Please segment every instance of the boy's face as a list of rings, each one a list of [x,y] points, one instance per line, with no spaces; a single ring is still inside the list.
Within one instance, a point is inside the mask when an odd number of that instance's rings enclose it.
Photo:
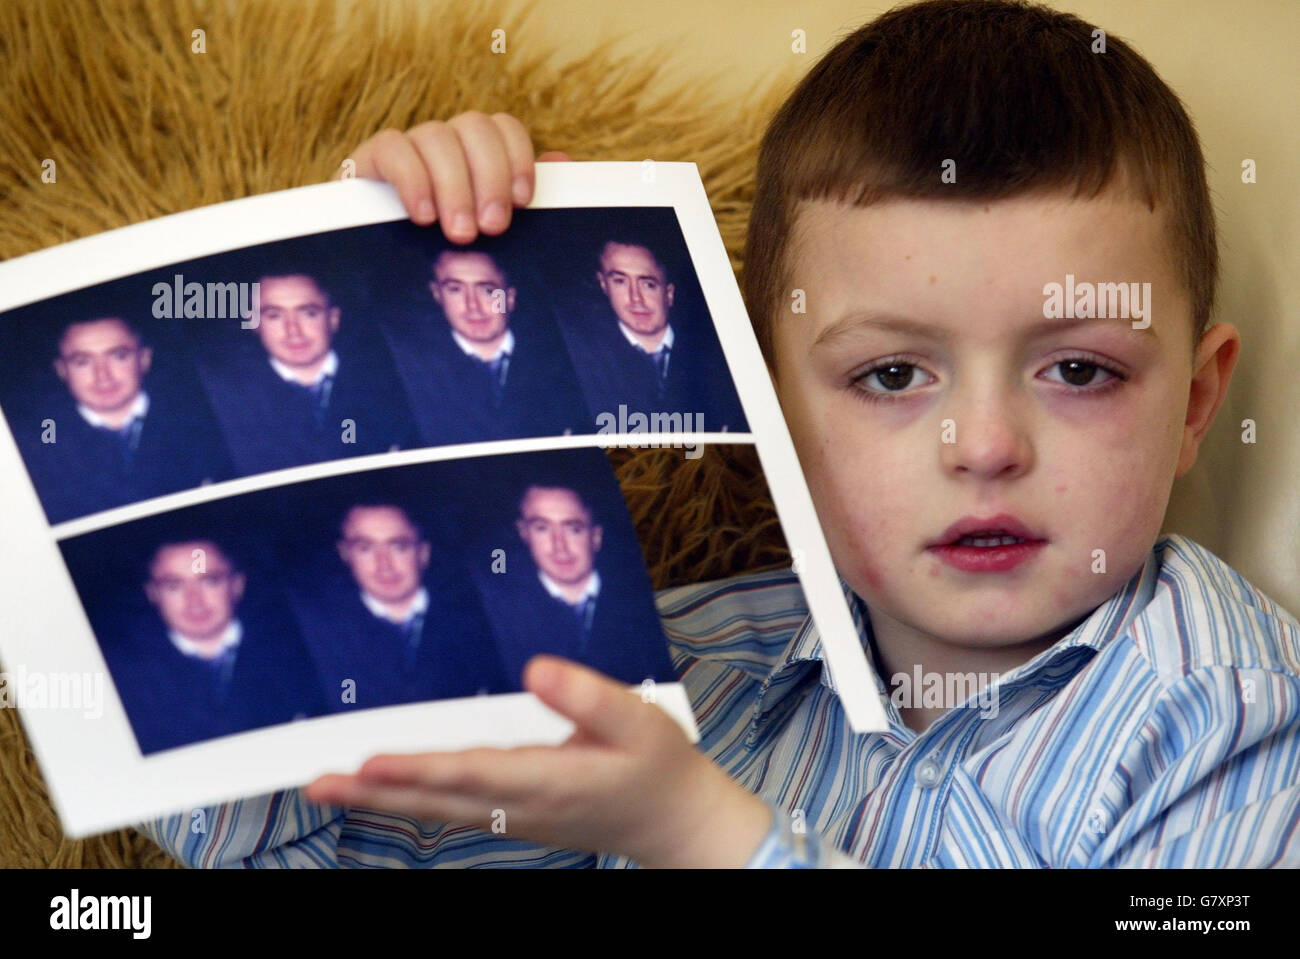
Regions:
[[[1109,192],[1089,201],[1040,196],[988,202],[896,201],[860,208],[827,202],[803,204],[792,236],[790,286],[806,290],[807,315],[778,315],[773,330],[778,391],[838,570],[869,606],[877,629],[888,621],[952,646],[989,648],[1056,639],[1121,587],[1138,570],[1159,532],[1175,476],[1191,467],[1197,441],[1184,435],[1194,357],[1188,299],[1175,277],[1161,213]],[[1065,284],[1068,273],[1080,282],[1151,282],[1150,328],[1136,331],[1128,319],[1053,321],[1044,318],[1045,284]],[[1026,546],[997,550],[982,546],[939,550],[958,520],[1018,520]],[[982,560],[994,569],[971,571]]]

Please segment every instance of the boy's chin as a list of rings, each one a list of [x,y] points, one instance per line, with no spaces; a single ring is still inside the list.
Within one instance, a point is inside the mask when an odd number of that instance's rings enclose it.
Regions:
[[[926,623],[914,623],[914,628],[949,645],[978,649],[1010,648],[1029,645],[1046,647],[1067,636],[1087,615],[1078,616],[1062,622],[1058,610],[1024,611],[1018,615],[1007,615],[1005,609],[998,613],[979,615],[956,613],[937,617],[932,614],[925,617]]]

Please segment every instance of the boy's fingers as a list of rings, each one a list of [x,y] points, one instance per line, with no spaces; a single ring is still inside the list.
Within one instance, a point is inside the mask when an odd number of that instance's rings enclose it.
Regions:
[[[357,774],[357,779],[376,784],[399,786],[418,786],[432,790],[440,790],[463,796],[478,796],[494,793],[503,780],[503,766],[509,763],[506,750],[465,750],[461,751],[417,754],[390,754],[375,756],[363,763]]]
[[[537,162],[571,162],[571,157],[566,153],[558,151],[547,151],[537,157]]]
[[[461,141],[456,132],[446,123],[435,121],[414,126],[406,135],[414,145],[433,184],[433,194],[437,215],[448,238],[460,243],[470,243],[478,234],[470,175]]]
[[[505,749],[482,748],[454,752],[376,756],[366,761],[356,775],[358,779],[378,785],[416,786],[433,791],[486,802],[490,799],[524,803],[536,797],[551,794],[576,782],[591,786],[592,767],[589,762],[578,761],[554,746]],[[597,772],[608,772],[607,767]]]
[[[531,139],[522,123],[512,115],[504,113],[492,114],[491,120],[496,126],[505,145],[510,169],[512,199],[515,205],[524,206],[531,200],[534,187],[534,151]]]
[[[550,707],[602,742],[635,749],[652,732],[654,720],[652,712],[656,708],[631,695],[624,685],[582,665],[553,656],[539,655],[529,660],[524,673],[524,686]]]
[[[430,189],[429,176],[419,152],[408,137],[395,129],[385,129],[360,146],[354,156],[357,177],[387,181],[395,187],[412,221],[426,225],[434,221],[435,211]]]
[[[485,827],[491,824],[495,810],[503,808],[498,804],[454,795],[439,794],[422,787],[398,786],[370,783],[348,776],[328,776],[306,787],[307,797],[313,801],[357,808],[371,808],[407,815],[424,821],[460,823]]]
[[[505,230],[509,223],[512,207],[512,175],[511,160],[499,125],[481,112],[468,112],[455,117],[449,124],[460,140],[467,162],[479,228],[486,233],[495,234]]]

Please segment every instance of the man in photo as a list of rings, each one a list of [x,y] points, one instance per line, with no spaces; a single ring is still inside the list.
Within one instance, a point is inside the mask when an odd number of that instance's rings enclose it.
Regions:
[[[324,713],[318,682],[297,636],[283,615],[242,609],[248,579],[226,549],[210,539],[196,538],[160,543],[149,560],[144,591],[152,611],[143,621],[131,623],[103,642],[104,654],[143,754]]]
[[[32,401],[26,414],[16,419],[16,439],[51,524],[230,477],[230,467],[220,437],[205,409],[171,389],[146,387],[154,354],[136,325],[122,315],[107,314],[68,322],[60,336],[52,366],[63,388]]]
[[[533,315],[515,323],[517,291],[499,257],[483,249],[469,247],[445,249],[434,259],[428,287],[438,313],[417,317],[406,328],[389,330],[390,342],[424,444],[434,446],[524,437],[561,435],[590,428],[579,388],[561,337],[542,317]]]
[[[683,321],[672,314],[677,288],[650,240],[630,232],[601,245],[596,278],[603,299],[590,314],[566,317],[563,328],[592,417],[608,413],[619,419],[621,406],[631,413],[662,414],[650,428],[668,431],[742,431],[748,428],[721,349],[707,321]]]
[[[475,570],[487,613],[496,632],[509,676],[517,683],[530,656],[544,652],[575,660],[633,685],[646,679],[675,680],[649,584],[639,570],[631,574],[614,563],[599,563],[606,533],[584,496],[569,486],[529,485],[520,498],[515,528],[527,556],[494,571]],[[509,559],[515,561],[519,551],[511,551]]]
[[[343,570],[311,571],[313,582],[293,591],[293,604],[334,711],[505,692],[506,682],[492,636],[474,597],[465,593],[464,584],[446,570],[430,575],[433,547],[425,533],[402,506],[386,503],[353,505],[343,516],[335,549]]]
[[[289,268],[260,275],[258,305],[252,324],[230,355],[207,358],[199,363],[200,375],[225,434],[240,476],[353,456],[380,453],[414,445],[413,429],[401,390],[397,387],[391,365],[380,353],[340,343],[341,309],[318,275]]]

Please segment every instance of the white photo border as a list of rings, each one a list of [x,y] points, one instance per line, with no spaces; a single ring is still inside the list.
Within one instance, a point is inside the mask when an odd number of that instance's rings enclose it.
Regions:
[[[563,742],[573,727],[530,694],[520,693],[378,708],[297,721],[142,757],[58,545],[61,539],[180,507],[313,478],[435,460],[546,449],[639,445],[653,438],[645,434],[599,434],[479,443],[345,459],[213,484],[49,526],[8,425],[0,418],[0,602],[8,620],[0,634],[0,668],[48,675],[97,673],[103,676],[103,715],[93,721],[77,709],[19,709],[66,834],[74,839],[190,809],[300,785],[324,773],[353,768],[375,753]],[[659,206],[674,208],[748,421],[763,427],[751,433],[675,433],[659,439],[670,446],[697,443],[755,444],[789,547],[805,560],[795,569],[814,617],[837,691],[853,730],[887,729],[884,709],[861,646],[695,163],[540,163],[533,209]],[[0,313],[82,288],[215,253],[323,232],[407,218],[391,186],[364,180],[343,180],[241,199],[132,225],[0,263]],[[685,690],[675,683],[656,685],[656,700],[696,742],[698,734]]]

